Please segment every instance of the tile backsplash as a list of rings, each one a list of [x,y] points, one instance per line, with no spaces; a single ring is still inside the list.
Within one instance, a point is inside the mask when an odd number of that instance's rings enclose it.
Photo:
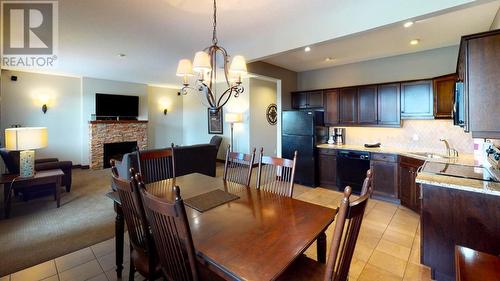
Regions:
[[[470,154],[474,153],[474,141],[470,133],[465,133],[463,129],[453,125],[452,120],[403,120],[403,124],[401,128],[357,127],[346,127],[346,144],[355,145],[363,145],[367,143],[375,143],[380,142],[382,146],[399,148],[411,151],[421,151],[443,153],[445,149],[445,144],[438,139],[445,138],[450,144],[450,146],[462,153]],[[332,126],[329,133],[332,133]]]

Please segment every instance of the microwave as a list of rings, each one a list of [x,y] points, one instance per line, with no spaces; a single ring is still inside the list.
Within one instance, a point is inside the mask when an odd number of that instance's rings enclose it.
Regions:
[[[459,126],[464,128],[466,125],[465,119],[466,117],[465,108],[465,104],[464,83],[461,81],[457,81],[455,85],[454,103],[453,108],[453,113],[452,111],[454,125]]]

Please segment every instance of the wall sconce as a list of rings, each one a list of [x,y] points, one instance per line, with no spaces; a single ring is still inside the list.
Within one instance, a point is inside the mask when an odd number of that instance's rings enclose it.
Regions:
[[[47,104],[43,104],[42,107],[42,111],[45,115],[48,109]]]
[[[167,115],[167,114],[168,111],[166,107],[163,111],[163,114],[166,115]]]

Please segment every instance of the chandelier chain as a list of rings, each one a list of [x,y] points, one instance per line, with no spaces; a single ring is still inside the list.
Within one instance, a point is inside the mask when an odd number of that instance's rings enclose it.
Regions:
[[[214,8],[213,11],[213,35],[212,42],[215,46],[218,43],[217,34],[216,35],[217,19],[217,11],[216,0],[214,0],[213,3]]]

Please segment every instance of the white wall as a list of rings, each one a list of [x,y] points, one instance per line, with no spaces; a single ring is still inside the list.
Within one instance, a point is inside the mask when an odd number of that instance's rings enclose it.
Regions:
[[[277,132],[276,125],[270,125],[267,120],[266,115],[266,111],[268,106],[273,103],[277,104],[277,83],[257,78],[250,78],[250,147],[256,147],[258,152],[262,146],[264,150],[264,154],[274,156],[277,154]]]
[[[183,144],[188,145],[204,143],[208,143],[213,135],[208,134],[208,121],[207,108],[202,102],[206,102],[205,97],[196,92],[190,92],[186,95],[182,96],[183,102]],[[249,83],[248,79],[243,79],[243,85],[246,91],[237,98],[231,97],[230,101],[224,106],[223,113],[230,112],[234,112],[243,113],[243,122],[234,125],[234,150],[247,153],[249,150],[249,104],[250,100],[249,95]],[[223,142],[219,151],[218,158],[225,159],[226,146],[230,143],[230,125],[224,121],[223,126]],[[223,84],[218,86],[221,89],[225,88]]]
[[[182,97],[177,95],[179,89],[164,88],[162,87],[148,86],[148,136],[149,148],[158,148],[169,147],[171,143],[178,144],[182,144],[183,118],[183,101]],[[167,115],[164,115],[164,109],[167,108]]]
[[[56,157],[62,160],[71,160],[75,164],[80,164],[82,143],[81,104],[81,79],[79,78],[23,72],[1,70],[1,112],[0,123],[3,147],[4,143],[4,130],[12,125],[17,124],[27,127],[38,126],[48,127],[48,147],[36,151],[36,158]],[[48,110],[44,115],[41,109],[45,96],[47,100]],[[17,76],[18,80],[14,82],[9,79],[13,75]]]
[[[89,127],[88,123],[91,119],[91,115],[95,113],[95,94],[98,93],[110,94],[131,95],[139,96],[139,120],[147,120],[148,116],[148,105],[147,94],[148,92],[146,84],[142,84],[125,82],[83,77],[82,80],[82,110],[81,121],[83,126],[82,133],[82,142],[81,159],[82,165],[89,165]]]
[[[317,70],[302,72],[298,76],[298,86],[299,90],[319,89],[377,83],[429,78],[455,72],[458,53],[458,46],[447,47],[409,54],[355,63]]]

